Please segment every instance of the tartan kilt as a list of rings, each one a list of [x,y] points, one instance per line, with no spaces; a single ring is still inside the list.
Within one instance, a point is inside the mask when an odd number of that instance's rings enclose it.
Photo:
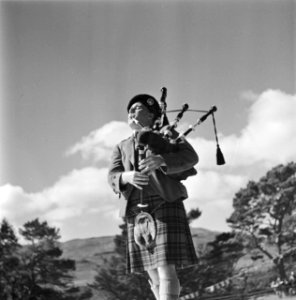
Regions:
[[[156,234],[155,247],[152,252],[145,249],[141,249],[135,242],[134,237],[134,221],[137,214],[141,211],[137,206],[140,200],[134,200],[129,203],[126,217],[127,229],[127,273],[141,273],[147,270],[156,268],[160,266],[171,264],[175,265],[178,268],[194,265],[198,263],[198,259],[195,250],[183,202],[182,201],[170,202],[166,202],[158,196],[151,196],[144,199],[144,203],[148,203],[149,207],[144,210],[152,215],[155,221],[156,227]]]

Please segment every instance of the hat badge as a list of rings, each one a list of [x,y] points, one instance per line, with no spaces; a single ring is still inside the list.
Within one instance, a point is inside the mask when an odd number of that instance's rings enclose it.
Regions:
[[[147,104],[151,106],[154,104],[154,100],[152,98],[148,98],[147,100]]]

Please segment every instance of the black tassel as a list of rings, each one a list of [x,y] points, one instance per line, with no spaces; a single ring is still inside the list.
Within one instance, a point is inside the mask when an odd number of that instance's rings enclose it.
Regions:
[[[216,155],[217,161],[217,165],[223,165],[225,164],[225,160],[222,152],[219,146],[219,144],[217,144],[217,150]]]
[[[216,155],[217,165],[223,165],[225,164],[225,160],[222,152],[219,146],[218,136],[217,131],[215,119],[214,115],[212,112],[212,116],[214,128],[215,136],[217,148]]]

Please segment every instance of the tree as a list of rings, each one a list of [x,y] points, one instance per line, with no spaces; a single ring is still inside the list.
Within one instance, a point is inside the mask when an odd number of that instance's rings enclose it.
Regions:
[[[228,285],[220,284],[235,274],[235,266],[240,257],[244,256],[244,249],[242,244],[236,237],[235,233],[231,232],[226,233],[221,233],[216,236],[214,240],[204,245],[199,254],[200,261],[198,265],[193,267],[178,271],[182,284],[182,289],[185,294],[189,294],[193,292],[198,292],[200,295],[208,291],[208,287],[216,285],[219,283],[224,289],[228,289],[232,287],[229,281]],[[221,295],[221,290],[218,290],[219,294]]]
[[[203,259],[207,262],[208,268],[208,273],[212,275],[211,277],[217,282],[217,280],[220,281],[224,280],[229,277],[233,276],[235,270],[235,266],[237,262],[244,254],[244,248],[242,244],[236,237],[235,232],[228,232],[217,235],[214,241],[208,243],[208,249],[205,254]]]
[[[197,209],[191,209],[187,214],[187,219],[189,223],[190,223],[196,219],[198,219],[201,215],[202,213],[199,208],[195,208]]]
[[[0,298],[3,299],[16,298],[21,299],[21,296],[24,291],[24,288],[21,283],[20,279],[21,275],[18,271],[20,264],[20,259],[17,252],[21,246],[19,245],[18,240],[11,225],[10,225],[5,218],[0,225]]]
[[[261,178],[258,182],[250,181],[245,188],[236,193],[233,202],[234,211],[227,221],[233,229],[244,236],[246,246],[251,250],[259,250],[261,254],[269,258],[273,263],[276,268],[281,279],[286,279],[286,268],[285,263],[292,257],[296,255],[296,232],[295,228],[296,216],[296,163],[292,162],[285,165],[279,165],[270,170],[265,176]]]
[[[62,300],[79,299],[68,292],[68,287],[71,287],[72,277],[69,272],[75,269],[75,261],[61,258],[62,252],[59,246],[58,240],[59,238],[58,229],[48,226],[47,222],[41,222],[37,219],[26,223],[20,231],[20,233],[28,243],[25,245],[20,245],[11,225],[4,219],[0,225],[0,299],[7,300]]]
[[[65,299],[65,290],[72,281],[72,276],[68,273],[75,269],[75,261],[61,258],[62,252],[58,243],[59,237],[59,230],[53,227],[48,226],[47,222],[40,222],[39,219],[35,219],[35,220],[25,223],[20,231],[20,233],[28,243],[21,251],[22,264],[26,271],[23,278],[27,288],[27,298],[23,297],[22,299],[43,299],[50,300]]]

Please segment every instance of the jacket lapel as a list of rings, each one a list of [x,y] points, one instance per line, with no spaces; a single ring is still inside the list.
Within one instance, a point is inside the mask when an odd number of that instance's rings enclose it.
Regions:
[[[126,153],[126,157],[129,161],[133,167],[134,169],[135,167],[135,145],[133,136],[132,136],[127,140],[127,144],[126,142],[124,152]]]

